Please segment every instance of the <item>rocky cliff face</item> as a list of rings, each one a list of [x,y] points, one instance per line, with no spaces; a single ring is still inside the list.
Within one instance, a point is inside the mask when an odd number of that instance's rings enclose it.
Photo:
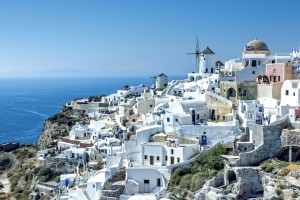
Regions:
[[[61,136],[67,136],[71,128],[66,124],[60,124],[56,122],[53,122],[49,120],[48,120],[44,122],[44,127],[41,135],[39,138],[38,143],[38,147],[40,150],[49,148],[55,144],[55,140],[56,140]]]
[[[40,150],[49,148],[56,144],[56,140],[60,138],[68,135],[71,128],[76,122],[81,120],[84,118],[80,117],[83,115],[76,115],[75,116],[73,112],[65,112],[65,111],[51,117],[47,120],[44,123],[44,127],[41,135],[39,138],[38,143],[38,147]]]

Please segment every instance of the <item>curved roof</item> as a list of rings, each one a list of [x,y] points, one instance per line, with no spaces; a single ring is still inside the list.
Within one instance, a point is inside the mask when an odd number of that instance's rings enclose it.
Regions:
[[[246,51],[269,51],[268,47],[265,42],[264,42],[260,40],[254,39],[256,40],[253,40],[247,43],[246,47]]]

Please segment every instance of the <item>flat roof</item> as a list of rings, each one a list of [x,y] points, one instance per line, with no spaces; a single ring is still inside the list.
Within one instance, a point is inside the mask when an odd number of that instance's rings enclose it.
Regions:
[[[162,146],[166,144],[167,143],[157,142],[147,142],[149,143],[145,143],[141,145],[154,146]]]

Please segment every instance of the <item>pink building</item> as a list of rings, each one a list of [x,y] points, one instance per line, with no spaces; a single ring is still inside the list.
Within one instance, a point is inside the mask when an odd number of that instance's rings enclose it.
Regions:
[[[300,73],[293,73],[293,65],[295,65],[296,64],[291,62],[288,62],[284,63],[272,63],[266,64],[266,74],[262,76],[258,76],[257,79],[258,94],[258,98],[268,97],[269,98],[280,99],[281,95],[280,93],[282,85],[285,80],[289,80],[300,79]]]

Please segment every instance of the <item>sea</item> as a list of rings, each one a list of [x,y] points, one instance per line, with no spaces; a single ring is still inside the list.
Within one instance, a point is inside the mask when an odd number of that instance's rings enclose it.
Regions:
[[[13,142],[19,142],[23,144],[27,144],[37,142],[43,128],[43,122],[47,119],[55,114],[60,112],[61,108],[68,102],[76,98],[84,98],[104,94],[110,94],[127,85],[129,86],[143,84],[150,86],[153,84],[153,79],[148,76],[129,76],[125,77],[119,76],[115,76],[111,77],[107,76],[103,76],[99,77],[63,77],[23,78],[0,78],[0,143]],[[181,80],[187,78],[184,76],[169,76],[169,81],[174,80]]]

